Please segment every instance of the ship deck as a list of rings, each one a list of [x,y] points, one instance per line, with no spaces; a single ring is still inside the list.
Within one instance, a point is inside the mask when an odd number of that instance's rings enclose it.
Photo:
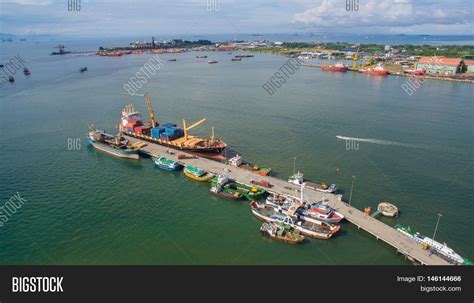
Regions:
[[[402,254],[408,259],[424,265],[452,265],[440,257],[425,250],[414,240],[402,234],[392,227],[368,215],[354,207],[342,201],[342,195],[338,195],[329,193],[323,193],[306,187],[305,192],[305,196],[311,201],[317,202],[325,199],[332,208],[344,215],[345,219],[361,229],[375,236],[377,240],[381,240],[386,243],[395,248],[397,252]],[[200,157],[189,159],[178,159],[178,154],[186,154],[182,151],[173,149],[156,144],[149,144],[140,149],[144,153],[155,156],[159,155],[163,155],[185,166],[190,165],[204,169],[209,172],[216,174],[226,174],[229,178],[252,187],[251,180],[267,181],[273,186],[269,189],[263,188],[272,193],[276,193],[286,195],[292,195],[301,188],[284,180],[269,176],[261,176],[250,171],[237,167],[230,167],[223,163]],[[133,137],[126,136],[132,143],[142,141]],[[174,155],[167,153],[167,149],[175,151]],[[225,167],[231,171],[224,171]]]

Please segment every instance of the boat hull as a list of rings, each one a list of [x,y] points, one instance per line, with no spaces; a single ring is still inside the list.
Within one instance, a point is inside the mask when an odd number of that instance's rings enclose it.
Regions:
[[[102,144],[95,142],[91,139],[87,139],[87,142],[97,149],[105,152],[118,157],[124,158],[135,159],[139,159],[139,157],[138,150],[122,150],[118,149]]]
[[[214,175],[207,173],[202,177],[198,177],[189,172],[185,169],[184,172],[185,175],[191,179],[202,182],[210,181],[213,177],[213,176]]]

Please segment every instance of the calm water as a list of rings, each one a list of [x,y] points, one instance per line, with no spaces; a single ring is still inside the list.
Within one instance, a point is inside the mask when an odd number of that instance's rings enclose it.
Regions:
[[[2,171],[0,178],[0,200],[2,206],[16,191],[28,201],[0,229],[0,263],[5,264],[409,264],[391,248],[347,223],[343,224],[343,231],[329,241],[312,239],[304,245],[294,246],[262,238],[258,230],[261,223],[252,216],[247,203],[224,200],[210,195],[209,185],[188,180],[180,173],[157,170],[149,159],[134,161],[115,158],[86,146],[83,139],[78,150],[68,150],[68,139],[84,138],[88,122],[112,132],[124,104],[133,103],[138,110],[146,112],[144,98],[128,96],[122,86],[151,56],[126,56],[118,58],[87,56],[49,56],[54,43],[2,43],[0,62],[5,62],[17,53],[28,62],[32,75],[28,78],[18,72],[15,83],[0,89],[0,155]],[[474,210],[473,169],[473,85],[428,80],[410,97],[400,88],[407,78],[375,78],[353,73],[337,74],[303,66],[274,96],[268,96],[261,86],[286,61],[285,57],[261,54],[233,63],[227,53],[208,53],[209,58],[218,60],[219,64],[211,65],[195,59],[196,53],[161,56],[166,62],[157,74],[148,81],[143,90],[151,93],[159,121],[180,121],[184,115],[191,122],[207,116],[208,121],[192,133],[208,135],[213,125],[217,134],[249,161],[272,167],[284,179],[293,171],[293,157],[297,157],[297,166],[309,179],[336,183],[348,197],[352,176],[356,176],[352,202],[357,208],[374,207],[381,201],[392,201],[403,211],[398,219],[381,219],[388,224],[402,223],[428,235],[433,234],[438,212],[443,215],[435,239],[445,242],[466,258],[474,259],[472,216]],[[335,135],[369,139],[359,143],[359,150],[346,150],[346,143]],[[68,44],[71,50],[94,50],[101,44],[77,42]],[[87,65],[89,72],[81,74],[77,69]],[[177,62],[167,62],[168,58],[177,58]]]

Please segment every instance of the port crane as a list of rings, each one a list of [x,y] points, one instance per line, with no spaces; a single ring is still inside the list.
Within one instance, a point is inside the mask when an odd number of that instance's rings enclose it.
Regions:
[[[152,97],[148,94],[150,93],[145,92],[144,97],[146,102],[147,108],[150,118],[150,123],[152,127],[155,127],[157,125],[153,108],[151,98]]]
[[[204,118],[189,126],[187,126],[187,123],[185,118],[183,118],[183,122],[184,138],[186,140],[188,140],[188,132],[189,130],[198,126],[205,122],[207,119],[208,118]]]

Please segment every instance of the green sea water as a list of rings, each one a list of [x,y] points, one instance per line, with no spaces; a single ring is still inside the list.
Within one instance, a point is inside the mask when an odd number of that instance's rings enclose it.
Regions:
[[[49,56],[55,43],[14,42],[1,44],[1,60],[3,64],[19,53],[33,73],[27,78],[20,72],[15,75],[16,82],[0,88],[0,206],[4,205],[17,191],[26,201],[0,228],[0,264],[7,264],[403,264],[410,264],[392,248],[348,223],[342,223],[342,231],[330,240],[311,240],[302,245],[296,246],[262,238],[259,232],[261,222],[253,217],[247,204],[218,198],[210,194],[209,185],[186,179],[182,173],[158,170],[147,158],[136,161],[116,158],[88,147],[84,139],[88,123],[94,123],[97,127],[113,132],[123,106],[131,103],[146,116],[146,106],[142,97],[128,95],[122,87],[151,57],[147,55],[110,58],[91,56]],[[210,135],[210,127],[215,126],[216,134],[250,162],[272,167],[279,177],[286,178],[293,170],[293,157],[297,157],[296,166],[308,179],[336,183],[346,197],[350,194],[352,176],[356,176],[351,203],[361,209],[370,205],[374,210],[380,201],[390,201],[401,208],[399,219],[381,218],[385,223],[407,225],[431,237],[438,217],[442,213],[436,239],[445,242],[462,256],[474,259],[474,237],[472,220],[474,195],[473,184],[473,84],[428,80],[409,97],[401,87],[407,79],[393,76],[382,78],[353,73],[331,73],[303,66],[271,97],[261,87],[289,58],[261,53],[237,63],[229,61],[233,54],[210,52],[207,59],[195,59],[196,53],[160,56],[165,62],[157,74],[151,77],[140,92],[150,92],[154,103],[156,116],[160,122],[180,122],[183,116],[192,122],[207,117],[205,124],[193,130],[193,134]],[[70,49],[95,50],[101,43],[72,41],[67,44]],[[338,139],[337,135],[362,139],[355,148],[346,149],[346,141]],[[78,73],[81,66],[88,66],[88,73]],[[67,144],[80,137],[80,146]],[[208,59],[218,60],[218,64],[207,64]]]

